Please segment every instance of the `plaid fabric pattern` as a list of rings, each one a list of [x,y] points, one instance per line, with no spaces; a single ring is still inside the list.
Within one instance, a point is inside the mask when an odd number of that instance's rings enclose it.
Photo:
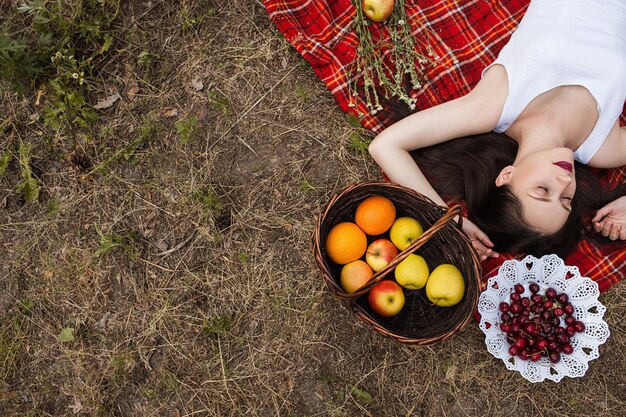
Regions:
[[[529,0],[404,0],[412,33],[422,46],[421,50],[426,51],[430,46],[435,58],[423,71],[423,87],[409,92],[416,100],[416,110],[424,109],[467,94],[479,80],[483,69],[495,59],[525,13]],[[360,97],[356,97],[356,108],[350,107],[349,87],[352,64],[359,41],[352,27],[355,11],[352,0],[264,0],[265,7],[273,23],[303,57],[309,62],[317,76],[324,82],[342,109],[352,114],[367,113],[365,103]],[[598,283],[601,291],[605,291],[626,276],[626,251],[613,245],[599,248],[583,240],[571,255],[566,258],[565,263],[578,266],[582,275],[590,277]],[[408,110],[403,110],[389,99],[383,103],[383,110],[374,115],[369,114],[361,119],[362,126],[376,133],[408,114]],[[504,260],[515,258],[513,254],[504,254],[496,259],[489,259],[483,263],[483,281],[495,274]],[[601,172],[603,179],[613,186],[626,181],[626,167]],[[384,24],[371,24],[374,39],[389,36]],[[626,108],[620,119],[622,125],[626,124]],[[386,57],[389,51],[382,50]],[[351,82],[360,82],[358,77]]]

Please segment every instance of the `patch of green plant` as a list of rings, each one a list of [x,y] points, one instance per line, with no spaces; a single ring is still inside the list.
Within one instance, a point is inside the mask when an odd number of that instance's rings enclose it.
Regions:
[[[29,299],[22,299],[17,302],[17,305],[20,312],[24,315],[29,317],[32,315],[32,311],[35,305],[35,302]]]
[[[317,379],[332,385],[340,385],[335,392],[336,398],[338,402],[344,402],[347,395],[352,395],[354,398],[363,403],[368,404],[374,401],[373,396],[363,388],[357,385],[344,380],[342,378],[334,376],[321,376]]]
[[[54,1],[44,0],[29,0],[10,10],[0,30],[0,77],[7,80],[15,91],[24,92],[37,87],[41,81],[54,78],[59,68],[51,59],[56,52],[65,50],[74,51],[79,58],[79,62],[88,63],[96,56],[104,53],[109,49],[113,41],[110,31],[119,9],[119,0],[58,0]]]
[[[310,92],[309,91],[306,87],[300,86],[296,86],[295,90],[295,94],[298,99],[302,101],[303,101],[307,100],[310,96]]]
[[[316,187],[307,180],[305,179],[300,182],[299,189],[303,192],[308,192],[312,191],[316,189]]]
[[[215,194],[210,190],[201,189],[193,190],[192,197],[193,200],[200,203],[203,207],[205,213],[211,212],[215,212],[219,214],[224,208],[224,206]]]
[[[182,27],[183,31],[196,30],[202,25],[203,21],[207,14],[202,14],[198,16],[192,16],[190,11],[186,8],[181,9],[181,18],[183,22]]]
[[[11,157],[9,150],[4,150],[0,155],[0,177],[3,177],[7,172]]]
[[[19,157],[20,173],[22,180],[17,187],[17,191],[23,195],[25,201],[30,202],[36,201],[38,199],[40,188],[39,180],[33,176],[32,170],[30,166],[32,146],[33,145],[21,143],[18,151]]]
[[[185,119],[179,121],[175,123],[175,128],[177,132],[180,144],[184,145],[191,139],[197,135],[200,125],[198,119],[194,114]]]
[[[146,69],[150,69],[157,58],[157,55],[145,50],[142,50],[137,57],[137,64],[141,67],[142,67]]]
[[[232,319],[228,316],[223,316],[219,315],[211,317],[209,320],[204,319],[201,329],[202,334],[209,337],[214,338],[227,335],[231,331],[232,327]]]
[[[47,211],[48,215],[53,215],[59,212],[60,208],[60,202],[58,198],[56,197],[52,197],[48,203],[47,207]]]
[[[213,109],[221,113],[227,117],[230,113],[230,103],[228,98],[217,91],[212,91],[207,92],[208,99],[210,100],[210,104]]]
[[[68,343],[74,340],[75,339],[74,334],[74,328],[70,327],[66,327],[61,330],[61,332],[57,336],[57,340],[62,343]]]
[[[365,154],[368,152],[368,148],[371,142],[371,139],[363,137],[359,133],[355,131],[351,131],[349,135],[350,141],[349,148],[357,152]]]
[[[115,250],[121,249],[132,259],[137,257],[136,249],[134,244],[135,238],[132,234],[128,234],[122,235],[114,232],[106,234],[104,234],[100,227],[97,223],[94,228],[99,236],[99,247],[94,251],[94,256],[99,258],[111,253]]]

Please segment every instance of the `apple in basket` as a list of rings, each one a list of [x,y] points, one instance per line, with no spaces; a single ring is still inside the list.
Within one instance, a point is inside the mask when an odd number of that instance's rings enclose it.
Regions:
[[[402,288],[395,281],[389,280],[384,280],[379,282],[371,288],[368,294],[368,302],[373,311],[382,316],[387,317],[393,316],[399,313],[405,304],[405,298]]]
[[[365,256],[367,264],[371,267],[373,271],[377,272],[384,268],[390,261],[398,255],[398,251],[395,245],[389,240],[380,238],[370,244],[367,248]]]
[[[405,216],[397,218],[392,225],[390,231],[390,238],[394,245],[401,251],[405,249],[422,235],[423,229],[420,223],[414,218]]]
[[[362,9],[364,14],[371,20],[375,22],[383,22],[392,14],[394,7],[395,0],[362,0]]]

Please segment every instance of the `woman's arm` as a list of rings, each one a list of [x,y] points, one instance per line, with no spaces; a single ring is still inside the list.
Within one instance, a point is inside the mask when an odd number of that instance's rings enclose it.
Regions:
[[[369,148],[370,154],[389,178],[394,182],[412,189],[426,196],[438,204],[445,206],[444,202],[428,182],[410,155],[410,151],[447,141],[458,137],[487,132],[495,128],[508,92],[507,72],[499,65],[490,68],[474,89],[465,96],[413,114],[387,128],[374,139]]]
[[[588,165],[597,168],[612,168],[626,165],[626,127],[619,127],[619,120],[614,123],[614,124],[607,137],[601,147],[591,160]]]
[[[495,128],[508,93],[508,80],[504,67],[497,65],[490,68],[474,89],[465,96],[414,114],[396,123],[379,134],[370,145],[369,152],[391,181],[412,189],[426,196],[439,205],[446,206],[445,202],[436,192],[419,169],[409,152],[413,150],[447,141],[456,138],[490,131]],[[499,256],[490,249],[493,245],[488,236],[469,220],[463,220],[463,230],[469,236],[482,261],[488,256]]]

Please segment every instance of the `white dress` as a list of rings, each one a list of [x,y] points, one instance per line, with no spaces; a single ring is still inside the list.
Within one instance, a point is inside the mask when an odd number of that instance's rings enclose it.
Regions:
[[[495,61],[482,72],[497,63],[505,67],[509,82],[509,92],[495,131],[505,132],[533,99],[542,93],[559,86],[578,85],[585,87],[596,100],[599,114],[598,121],[589,136],[575,152],[574,158],[583,163],[588,163],[602,145],[613,125],[621,114],[626,96],[626,0],[532,0],[520,24]]]

